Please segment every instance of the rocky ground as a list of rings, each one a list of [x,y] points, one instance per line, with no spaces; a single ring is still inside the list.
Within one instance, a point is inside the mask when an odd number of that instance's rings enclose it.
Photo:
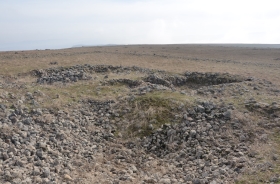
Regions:
[[[280,110],[279,101],[280,90],[270,82],[262,80],[223,73],[210,73],[188,72],[180,74],[173,74],[168,72],[137,67],[128,67],[105,65],[91,65],[87,64],[68,67],[54,67],[47,69],[34,70],[22,76],[12,78],[3,76],[0,85],[0,137],[0,183],[109,183],[115,184],[120,183],[177,183],[210,184],[247,182],[245,176],[268,172],[266,179],[259,177],[258,183],[276,183],[280,181],[278,172],[279,166],[279,149],[275,147],[265,148],[267,144],[273,145],[275,137],[270,136],[275,134],[279,137],[280,124],[279,115]],[[29,82],[23,82],[18,79],[29,77],[35,80]],[[263,148],[270,154],[263,153]],[[264,101],[262,93],[268,100]]]

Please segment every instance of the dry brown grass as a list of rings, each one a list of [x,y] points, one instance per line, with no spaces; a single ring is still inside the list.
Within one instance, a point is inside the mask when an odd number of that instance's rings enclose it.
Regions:
[[[79,64],[107,64],[129,66],[138,66],[148,68],[160,69],[178,73],[186,71],[215,72],[228,72],[234,74],[240,74],[246,76],[252,76],[269,80],[280,85],[280,65],[279,61],[275,59],[280,57],[280,49],[260,49],[231,47],[217,46],[183,45],[136,45],[132,46],[122,46],[100,47],[88,47],[57,50],[33,51],[25,51],[16,53],[14,52],[0,52],[0,61],[1,67],[0,74],[11,75],[27,72],[33,69],[47,68],[51,66],[49,63],[54,61],[58,62],[58,66],[67,66]]]
[[[272,141],[271,140],[267,142],[255,142],[255,143],[251,145],[251,149],[257,151],[256,159],[255,163],[256,165],[260,165],[260,168],[248,168],[245,173],[245,174],[239,177],[237,182],[235,183],[240,184],[250,184],[265,183],[271,179],[273,177],[280,173],[280,164],[279,160],[277,160],[273,159],[273,155],[278,154],[280,153],[279,140],[273,140],[276,137],[272,138]],[[267,164],[271,164],[273,166],[268,168],[265,165]],[[276,183],[280,183],[280,182],[274,182]]]
[[[99,82],[93,81],[94,82],[88,81],[82,81],[75,83],[64,84],[46,85],[41,85],[33,87],[29,87],[26,91],[34,92],[35,91],[41,91],[44,95],[39,98],[42,107],[51,108],[55,107],[56,108],[61,108],[68,104],[75,104],[83,99],[88,99],[103,100],[110,99],[114,100],[120,95],[121,95],[129,90],[124,85],[104,86],[99,86]]]
[[[249,141],[252,141],[249,148],[252,152],[256,153],[253,160],[254,167],[249,167],[245,172],[245,174],[241,175],[237,180],[236,184],[251,184],[264,183],[280,172],[280,162],[279,157],[276,161],[273,157],[275,155],[280,155],[280,137],[278,133],[274,133],[273,129],[271,130],[265,129],[259,126],[258,123],[261,119],[259,114],[250,113],[252,114],[245,113],[245,114],[239,111],[233,111],[233,117],[235,118],[243,125],[242,130],[247,133],[250,137]],[[267,168],[265,165],[270,163],[272,164],[272,168]],[[279,181],[275,183],[280,183]]]
[[[136,45],[132,46],[90,47],[56,50],[25,51],[16,53],[14,52],[0,52],[0,82],[3,83],[8,80],[11,82],[15,81],[19,84],[27,84],[26,88],[19,89],[15,88],[7,89],[0,88],[0,93],[7,97],[0,99],[0,103],[4,103],[12,106],[14,99],[10,99],[8,92],[14,94],[17,99],[29,92],[41,91],[44,95],[37,98],[41,107],[54,108],[60,109],[69,104],[74,104],[81,99],[89,98],[101,100],[110,99],[116,99],[121,96],[125,96],[130,90],[126,86],[122,85],[101,86],[99,82],[104,80],[104,76],[100,75],[97,79],[89,81],[80,81],[76,83],[48,85],[31,85],[37,80],[33,77],[28,75],[18,75],[30,72],[32,70],[60,66],[70,66],[78,64],[102,64],[120,66],[137,66],[145,68],[165,70],[172,73],[181,73],[186,71],[209,72],[225,72],[269,80],[275,84],[280,85],[280,62],[275,58],[280,58],[280,49],[258,49],[217,46],[185,45]],[[227,103],[233,103],[237,110],[233,112],[233,116],[239,120],[244,126],[244,131],[264,133],[271,135],[267,142],[263,142],[258,139],[258,134],[252,136],[256,140],[252,142],[250,149],[258,151],[257,162],[271,162],[275,163],[275,168],[261,172],[252,172],[248,169],[248,173],[240,178],[239,183],[261,183],[268,180],[273,175],[280,172],[280,161],[272,160],[272,153],[280,155],[280,140],[279,133],[268,132],[257,126],[259,120],[260,114],[249,113],[245,114],[244,101],[249,98],[253,97],[258,101],[270,103],[273,101],[279,101],[279,97],[266,94],[264,89],[263,94],[259,95],[254,91],[241,96],[230,97],[230,94],[226,94],[221,98]],[[148,93],[135,101],[134,111],[130,118],[142,126],[147,130],[147,124],[155,118],[159,123],[155,125],[155,129],[163,123],[169,123],[172,117],[170,100],[192,106],[198,97],[192,90],[186,89],[189,95],[184,95],[178,92],[158,92]],[[94,175],[86,170],[92,169],[96,171],[102,166],[90,165],[86,165],[77,175],[87,179],[88,183],[107,183],[103,180],[102,175]],[[137,73],[117,74],[110,73],[107,80],[120,78],[137,79],[145,75]],[[9,132],[13,131],[6,127],[0,131]],[[99,164],[103,162],[104,157],[98,157]],[[131,131],[128,137],[133,137],[136,133]],[[50,65],[50,62],[58,62],[58,65]],[[10,78],[6,76],[19,76],[16,78]],[[157,169],[162,171],[154,165],[152,169]],[[199,96],[206,101],[207,97]],[[142,112],[144,117],[139,117]],[[2,79],[1,76],[7,77]],[[83,173],[84,170],[87,174]]]

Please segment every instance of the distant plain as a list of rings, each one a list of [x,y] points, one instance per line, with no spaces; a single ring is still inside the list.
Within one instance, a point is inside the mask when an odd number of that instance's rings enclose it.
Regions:
[[[12,51],[0,52],[0,62],[1,66],[0,71],[0,75],[14,75],[20,73],[24,73],[34,69],[48,68],[50,62],[57,62],[59,66],[68,66],[78,64],[105,64],[129,66],[136,66],[164,70],[171,72],[180,73],[187,71],[208,72],[227,72],[233,74],[238,74],[249,77],[259,78],[271,81],[275,84],[280,85],[280,48],[267,48],[270,47],[277,47],[277,45],[254,45],[218,44],[216,45],[191,44],[187,45],[130,45],[104,46],[84,47],[55,50],[48,50]]]

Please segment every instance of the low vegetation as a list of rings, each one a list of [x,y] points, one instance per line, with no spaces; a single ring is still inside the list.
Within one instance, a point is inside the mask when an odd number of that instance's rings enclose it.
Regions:
[[[118,183],[183,183],[235,183],[239,184],[252,183],[280,183],[280,100],[280,90],[277,82],[278,64],[267,57],[276,57],[278,51],[269,51],[267,56],[260,56],[254,62],[243,55],[239,59],[235,53],[230,61],[227,55],[218,51],[221,58],[203,53],[196,56],[191,54],[179,53],[180,48],[176,48],[173,52],[163,53],[157,50],[159,46],[155,46],[150,50],[143,45],[143,51],[139,51],[140,46],[130,46],[133,51],[127,52],[128,48],[119,47],[101,47],[48,51],[1,52],[0,85],[0,160],[3,167],[0,173],[0,182],[20,183],[46,183],[52,181],[59,183]],[[272,67],[276,68],[264,77],[263,72]],[[34,70],[40,71],[42,75],[34,75]],[[142,67],[121,67],[137,65]]]

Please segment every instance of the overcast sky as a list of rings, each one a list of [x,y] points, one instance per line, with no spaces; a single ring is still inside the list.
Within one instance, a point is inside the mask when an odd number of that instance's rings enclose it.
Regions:
[[[257,43],[280,44],[280,0],[66,0],[0,0],[0,50],[53,49],[71,47],[75,45],[120,44],[164,44],[187,43]]]

